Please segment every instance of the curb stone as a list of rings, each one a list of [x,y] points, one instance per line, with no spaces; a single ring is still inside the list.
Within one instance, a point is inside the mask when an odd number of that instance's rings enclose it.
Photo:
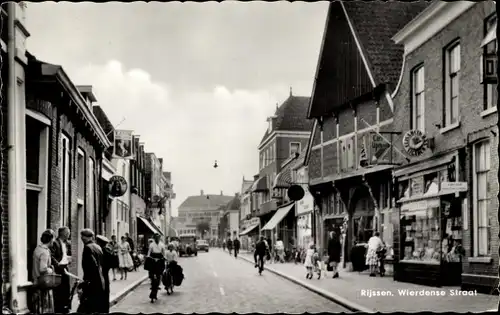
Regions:
[[[376,313],[377,311],[360,305],[335,294],[314,286],[298,279],[281,272],[268,267],[264,266],[264,269],[270,272],[288,280],[305,288],[321,296],[354,312],[372,313]],[[246,257],[239,256],[239,258],[249,263],[254,264],[252,260]]]
[[[124,298],[132,291],[148,279],[148,275],[145,275],[145,276],[139,279],[132,283],[116,294],[111,297],[110,300],[110,308],[114,306]]]

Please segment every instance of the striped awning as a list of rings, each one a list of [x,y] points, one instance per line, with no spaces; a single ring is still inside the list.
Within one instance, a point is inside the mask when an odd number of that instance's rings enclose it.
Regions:
[[[252,186],[252,192],[260,192],[267,191],[269,190],[267,176],[266,174],[265,176],[261,177],[254,182]]]
[[[274,180],[273,189],[282,188],[289,188],[291,184],[292,180],[291,176],[291,172],[290,168],[287,168],[279,173]]]

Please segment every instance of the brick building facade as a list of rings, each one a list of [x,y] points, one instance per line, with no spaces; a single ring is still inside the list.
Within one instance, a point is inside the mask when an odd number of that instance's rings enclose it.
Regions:
[[[496,81],[487,81],[483,65],[486,52],[496,50],[496,40],[483,42],[492,28],[496,28],[495,2],[487,1],[477,3],[464,1],[450,2],[436,1],[422,14],[393,37],[396,42],[405,45],[405,61],[402,76],[394,97],[395,109],[395,128],[402,131],[419,130],[428,138],[428,148],[419,156],[411,157],[411,162],[394,172],[398,187],[398,198],[405,200],[401,205],[402,217],[411,221],[400,222],[401,234],[394,236],[401,245],[395,249],[397,258],[402,261],[396,269],[396,278],[418,280],[409,274],[417,273],[419,278],[435,284],[433,279],[445,284],[447,279],[454,278],[453,284],[461,283],[462,287],[479,289],[491,293],[498,280],[498,201],[496,195],[498,191],[498,138],[496,106],[497,102]],[[441,220],[445,221],[440,227],[440,237],[436,239],[436,244],[411,245],[409,238],[413,237],[407,226],[418,225],[419,217],[410,211],[419,211],[412,201],[427,202],[429,208],[439,209]],[[435,264],[446,265],[440,270],[453,270],[451,274],[444,274],[437,269],[418,261],[420,268],[410,265],[415,260],[434,260]],[[455,264],[448,254],[454,248],[454,244],[462,244],[465,255]],[[430,259],[416,258],[415,254],[421,249],[426,252],[434,251],[442,253]],[[446,182],[463,182],[461,191],[454,192]],[[400,138],[396,144],[403,151],[403,144]],[[432,181],[437,185],[435,191],[431,191]]]
[[[343,266],[350,264],[356,269],[360,262],[350,255],[356,243],[365,244],[374,231],[380,231],[382,238],[392,248],[392,227],[390,220],[393,210],[391,199],[392,170],[397,152],[393,150],[394,126],[393,111],[395,106],[390,95],[397,84],[402,63],[402,46],[391,43],[391,36],[425,8],[426,3],[420,2],[409,3],[397,2],[386,3],[378,2],[335,2],[330,4],[325,29],[308,116],[316,120],[306,156],[311,192],[319,209],[313,217],[313,238],[322,248],[326,247],[329,231],[336,231],[343,238]]]

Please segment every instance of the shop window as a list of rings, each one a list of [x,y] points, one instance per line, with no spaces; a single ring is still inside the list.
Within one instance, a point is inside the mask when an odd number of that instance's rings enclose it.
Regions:
[[[439,177],[437,172],[435,173],[428,174],[424,176],[425,190],[425,195],[439,194]]]
[[[474,176],[473,180],[474,196],[473,216],[474,228],[474,256],[484,256],[490,254],[490,243],[489,232],[490,228],[488,210],[489,196],[488,177],[490,169],[490,155],[491,153],[489,141],[484,141],[474,145],[473,166],[473,170]]]
[[[79,148],[78,147],[77,154],[78,154],[77,161],[77,172],[78,189],[77,187],[78,195],[78,199],[82,201],[84,200],[85,194],[85,153]]]
[[[445,97],[444,120],[444,126],[449,126],[459,122],[459,92],[460,86],[459,82],[460,78],[461,60],[461,47],[459,42],[455,42],[445,50]]]
[[[398,200],[404,198],[409,198],[410,196],[410,187],[409,185],[410,181],[408,180],[398,181]]]
[[[431,207],[431,208],[413,211],[403,216],[401,220],[403,251],[403,260],[408,261],[422,261],[431,263],[433,262],[440,263],[441,241],[441,232],[440,223],[441,225],[439,206]]]

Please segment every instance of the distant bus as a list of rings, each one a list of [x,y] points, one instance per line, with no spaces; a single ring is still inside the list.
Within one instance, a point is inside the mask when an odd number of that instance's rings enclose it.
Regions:
[[[178,238],[180,239],[179,254],[179,256],[186,255],[190,256],[194,254],[196,256],[197,256],[196,235],[197,234],[191,233],[188,233],[184,234],[180,234]]]

